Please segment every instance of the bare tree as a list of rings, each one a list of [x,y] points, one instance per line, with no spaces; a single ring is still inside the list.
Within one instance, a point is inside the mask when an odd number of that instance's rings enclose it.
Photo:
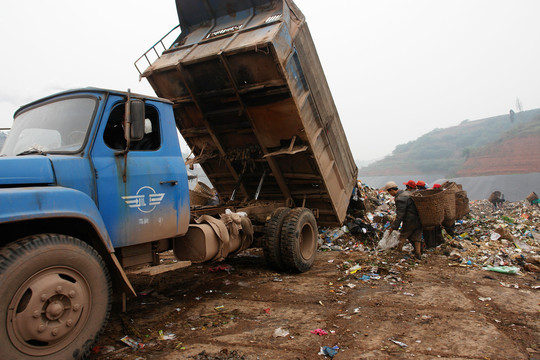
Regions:
[[[520,100],[518,99],[520,98],[516,98],[516,109],[518,112],[522,112],[523,110],[522,104]]]

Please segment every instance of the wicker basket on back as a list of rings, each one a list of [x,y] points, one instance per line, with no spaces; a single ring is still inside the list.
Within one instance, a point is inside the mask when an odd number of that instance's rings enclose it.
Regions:
[[[469,204],[469,200],[467,196],[467,192],[463,190],[459,191],[457,191],[455,195],[456,207],[456,220],[458,220],[462,218],[470,212]]]
[[[192,190],[189,190],[190,198],[190,205],[193,206],[198,206],[207,205],[212,198],[212,197],[207,194],[200,192]]]
[[[431,230],[442,224],[445,214],[445,204],[447,200],[445,190],[435,189],[429,189],[425,190],[420,190],[412,193],[411,196],[416,206],[423,228],[427,230]]]
[[[190,196],[190,205],[193,206],[207,205],[214,195],[212,189],[202,182],[198,182],[193,190],[189,190]]]
[[[488,201],[493,203],[495,201],[501,198],[501,192],[499,191],[495,191],[491,193],[488,199]]]
[[[526,198],[526,199],[529,203],[533,203],[531,202],[538,199],[538,195],[534,192],[531,192]]]
[[[442,224],[445,226],[453,226],[457,218],[456,213],[456,193],[461,190],[458,185],[454,182],[448,182],[443,183],[441,186],[446,194],[445,210],[445,214],[444,219]]]
[[[194,189],[194,191],[204,194],[210,197],[213,197],[214,195],[214,191],[208,186],[202,182],[198,181]]]

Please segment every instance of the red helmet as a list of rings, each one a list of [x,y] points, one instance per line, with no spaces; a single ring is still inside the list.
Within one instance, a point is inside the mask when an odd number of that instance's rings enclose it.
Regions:
[[[411,188],[416,188],[416,184],[415,181],[411,180],[407,181],[409,182],[403,183],[403,184]]]

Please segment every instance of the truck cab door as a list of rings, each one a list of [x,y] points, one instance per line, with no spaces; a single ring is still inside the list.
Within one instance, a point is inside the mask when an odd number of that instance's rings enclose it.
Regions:
[[[128,246],[172,237],[186,232],[189,221],[189,194],[186,171],[181,154],[172,112],[169,104],[146,100],[145,136],[142,140],[133,142],[127,154],[126,181],[123,180],[124,170],[124,157],[121,153],[125,148],[126,143],[122,124],[125,108],[125,101],[123,97],[111,95],[104,113],[92,152],[92,160],[95,169],[98,205],[115,247]]]

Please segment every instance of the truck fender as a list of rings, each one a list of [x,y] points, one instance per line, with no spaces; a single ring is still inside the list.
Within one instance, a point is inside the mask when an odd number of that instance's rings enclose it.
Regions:
[[[92,227],[100,243],[96,249],[110,268],[111,273],[121,284],[125,291],[137,295],[119,262],[114,252],[115,251],[100,213],[95,203],[87,194],[73,189],[55,186],[45,187],[28,187],[0,189],[0,225],[11,223],[43,219],[64,219],[68,218],[85,220]]]

